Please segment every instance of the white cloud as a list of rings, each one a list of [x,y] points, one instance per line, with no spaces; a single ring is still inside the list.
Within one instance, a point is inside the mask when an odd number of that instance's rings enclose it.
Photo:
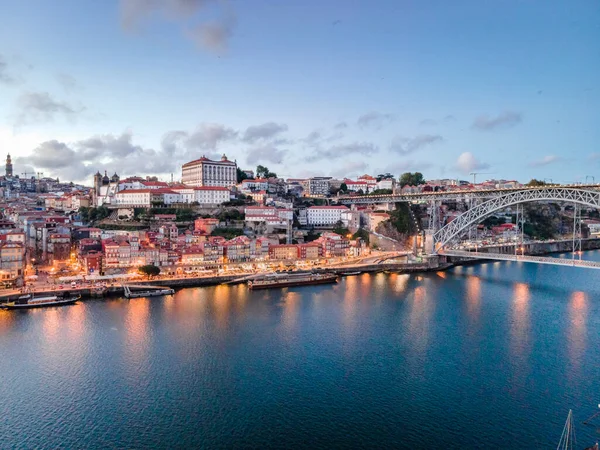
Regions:
[[[548,165],[553,163],[558,162],[562,159],[561,158],[555,155],[547,155],[542,158],[542,159],[534,161],[533,161],[528,165],[531,167],[539,167]]]
[[[470,152],[463,152],[458,158],[455,165],[456,169],[460,171],[463,174],[467,175],[472,172],[476,170],[481,170],[488,169],[489,165],[480,161]]]
[[[494,117],[491,117],[487,115],[482,115],[476,118],[473,123],[472,128],[485,131],[489,131],[497,129],[513,127],[522,121],[522,114],[517,112],[510,111],[506,111]]]

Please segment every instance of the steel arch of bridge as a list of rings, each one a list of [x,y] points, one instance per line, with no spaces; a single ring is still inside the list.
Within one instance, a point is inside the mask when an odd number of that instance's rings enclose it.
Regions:
[[[472,208],[441,228],[433,234],[434,251],[440,250],[457,237],[467,228],[479,222],[487,216],[497,211],[516,204],[537,201],[566,201],[600,209],[600,192],[570,187],[551,187],[547,188],[535,189],[518,191],[495,197]]]

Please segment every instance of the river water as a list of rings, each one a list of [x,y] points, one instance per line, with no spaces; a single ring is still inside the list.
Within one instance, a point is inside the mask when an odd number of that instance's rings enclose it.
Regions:
[[[336,285],[249,292],[244,286],[185,289],[168,298],[96,300],[60,308],[0,313],[0,448],[9,448],[325,448],[556,448],[569,408],[573,408],[579,449],[596,442],[600,425],[586,426],[581,422],[596,411],[600,396],[600,271],[509,262],[499,262],[454,268],[450,271],[420,275],[377,274],[347,277]],[[600,252],[588,252],[584,258],[600,260]]]

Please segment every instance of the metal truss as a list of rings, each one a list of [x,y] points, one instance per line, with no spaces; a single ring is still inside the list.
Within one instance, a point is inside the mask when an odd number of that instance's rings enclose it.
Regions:
[[[546,187],[533,189],[524,189],[495,197],[476,206],[461,215],[437,231],[433,236],[435,251],[442,249],[454,239],[459,237],[467,228],[479,222],[492,213],[510,206],[522,203],[540,201],[564,201],[596,208],[600,208],[600,192],[580,187]]]
[[[444,201],[465,201],[471,199],[489,199],[495,197],[499,197],[513,192],[532,191],[544,191],[549,187],[521,187],[519,188],[489,189],[478,190],[460,191],[427,192],[411,194],[393,194],[375,195],[353,196],[343,196],[330,199],[340,204],[350,205],[351,204],[374,204],[387,203],[410,202],[427,202],[435,200]],[[587,190],[591,191],[600,189],[600,185],[594,184],[592,185],[568,185],[556,186],[556,188],[565,188]]]

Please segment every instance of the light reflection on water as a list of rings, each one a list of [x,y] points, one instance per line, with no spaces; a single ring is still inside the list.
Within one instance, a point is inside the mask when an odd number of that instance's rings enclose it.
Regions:
[[[569,302],[569,324],[567,328],[567,338],[570,361],[574,368],[574,370],[578,372],[584,362],[583,357],[586,345],[586,335],[587,331],[586,326],[588,303],[587,293],[580,291],[574,291],[571,295]]]
[[[115,448],[166,447],[176,441],[180,447],[272,448],[276,447],[313,448],[365,447],[382,448],[424,448],[437,446],[441,436],[451,436],[452,448],[550,448],[562,429],[565,411],[572,407],[579,423],[598,402],[600,335],[592,330],[600,320],[600,273],[578,269],[496,262],[428,274],[383,274],[346,277],[335,285],[252,292],[242,285],[180,290],[173,296],[145,299],[92,301],[66,307],[16,313],[0,310],[0,415],[0,431],[6,447],[78,447],[78,443]],[[578,441],[591,446],[594,429],[578,428]],[[62,424],[59,434],[39,433]]]

